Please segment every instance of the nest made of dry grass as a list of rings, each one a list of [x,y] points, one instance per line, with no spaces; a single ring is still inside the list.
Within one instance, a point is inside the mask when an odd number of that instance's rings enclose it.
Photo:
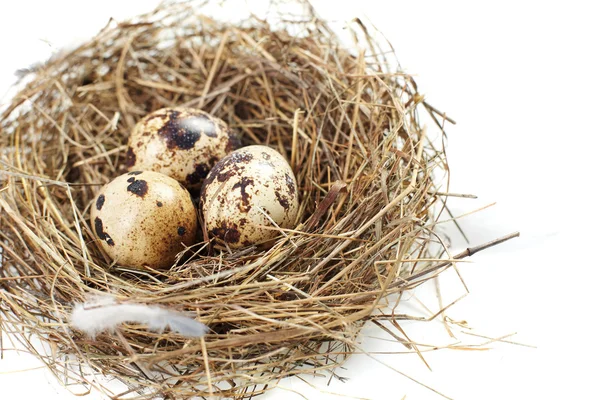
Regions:
[[[59,377],[94,386],[91,371],[119,378],[131,389],[114,398],[136,394],[147,399],[155,395],[180,399],[211,394],[222,397],[245,398],[265,391],[271,382],[286,376],[334,369],[355,349],[357,332],[368,321],[382,321],[391,318],[378,312],[387,296],[414,287],[448,265],[431,261],[441,254],[431,254],[429,243],[435,239],[433,207],[439,199],[432,172],[446,169],[444,152],[436,149],[420,125],[415,110],[422,107],[441,126],[445,118],[422,99],[413,80],[389,60],[358,19],[350,25],[356,47],[345,48],[327,24],[309,11],[281,19],[279,26],[254,18],[235,24],[220,22],[202,15],[202,7],[176,3],[127,23],[109,25],[94,39],[35,68],[26,78],[30,81],[3,113],[0,120],[1,182],[0,196],[1,224],[0,311],[2,330],[34,332],[51,351],[40,356]],[[123,172],[128,134],[136,122],[150,111],[169,106],[195,106],[218,116],[242,134],[244,144],[269,144],[287,157],[297,177],[301,195],[300,222],[267,251],[250,248],[232,252],[218,250],[203,242],[194,247],[197,253],[169,271],[140,271],[114,266],[102,256],[88,223],[90,204],[101,186]],[[96,292],[108,292],[125,299],[192,312],[212,329],[203,340],[190,340],[169,332],[153,333],[138,325],[125,325],[116,333],[103,333],[92,339],[69,329],[68,320],[73,304]],[[27,332],[20,336],[27,346],[33,346]]]

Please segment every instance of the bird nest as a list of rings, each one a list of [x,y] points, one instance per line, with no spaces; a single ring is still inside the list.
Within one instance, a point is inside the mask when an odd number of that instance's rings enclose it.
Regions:
[[[196,396],[243,398],[262,393],[278,378],[335,369],[356,349],[358,332],[369,320],[381,325],[394,314],[380,312],[389,296],[413,288],[448,266],[430,246],[436,240],[434,207],[443,200],[432,174],[446,171],[445,155],[419,124],[417,110],[428,113],[441,128],[446,118],[423,100],[412,77],[405,75],[359,20],[351,21],[346,32],[355,44],[345,45],[328,25],[303,4],[303,13],[280,15],[277,21],[253,17],[233,23],[205,17],[203,7],[187,3],[167,5],[127,23],[111,23],[92,40],[23,73],[24,85],[2,114],[0,122],[0,205],[1,213],[0,322],[6,331],[19,331],[25,345],[33,349],[60,378],[96,387],[95,372],[118,378],[130,388],[113,398],[162,396],[181,399]],[[269,248],[225,249],[214,245],[205,235],[168,271],[137,270],[114,264],[103,255],[89,222],[90,205],[102,186],[125,171],[128,137],[136,122],[152,111],[165,107],[196,107],[221,118],[240,134],[243,145],[260,144],[271,146],[287,158],[297,178],[300,197],[298,224],[292,229],[281,229],[279,239]],[[135,302],[184,312],[211,328],[204,338],[190,339],[172,331],[154,332],[142,324],[130,324],[90,337],[70,327],[69,320],[74,305],[97,293],[109,293],[121,302]],[[44,353],[32,342],[31,332],[43,343]]]

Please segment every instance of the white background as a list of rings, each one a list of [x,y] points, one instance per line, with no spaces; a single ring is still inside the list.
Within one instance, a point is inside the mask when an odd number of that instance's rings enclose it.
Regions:
[[[371,20],[392,42],[406,71],[415,74],[421,90],[431,102],[459,122],[448,130],[452,191],[479,194],[479,199],[452,202],[454,213],[459,215],[495,201],[497,205],[461,221],[474,245],[519,229],[523,237],[472,258],[476,262],[460,266],[471,293],[447,313],[455,320],[466,320],[477,334],[497,337],[517,332],[509,339],[537,347],[493,343],[488,351],[444,351],[425,353],[432,372],[414,355],[380,355],[376,358],[455,399],[600,399],[597,381],[599,355],[596,336],[598,268],[597,252],[598,225],[597,170],[595,157],[599,143],[597,117],[600,110],[599,16],[593,1],[504,1],[500,2],[394,1],[372,1],[316,2],[316,9],[326,18],[343,21],[359,15]],[[151,8],[157,1],[53,1],[4,2],[0,7],[0,96],[13,81],[13,71],[45,58],[60,47],[94,34],[112,17],[120,20]],[[352,379],[345,383],[318,378],[310,381],[314,389],[294,379],[280,384],[311,399],[367,398],[384,399],[442,399],[370,358],[354,355],[339,374]],[[2,399],[71,399],[43,368],[20,374],[13,371],[39,366],[30,356],[6,350],[0,364],[0,386]],[[449,342],[438,324],[403,324],[413,340]],[[401,350],[388,342],[368,338],[377,331],[367,327],[363,333],[362,347],[377,351]],[[449,272],[443,283],[445,304],[462,294],[456,287],[456,276]],[[416,310],[414,298],[427,299],[432,288],[420,288],[402,305],[407,312]],[[301,399],[290,390],[277,390],[264,399]],[[447,227],[457,253],[465,245],[451,226]],[[480,343],[481,339],[465,337],[472,343]],[[12,347],[5,337],[4,348]]]

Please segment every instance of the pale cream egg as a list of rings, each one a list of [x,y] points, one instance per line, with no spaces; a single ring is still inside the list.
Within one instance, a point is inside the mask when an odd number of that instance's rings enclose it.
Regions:
[[[133,267],[166,268],[172,266],[178,253],[195,242],[197,227],[197,213],[189,192],[173,179],[160,173],[148,171],[132,171],[116,178],[101,188],[91,208],[91,225],[102,249],[119,265]]]
[[[255,145],[236,150],[218,162],[209,173],[202,187],[201,194],[202,211],[207,230],[213,237],[233,248],[266,243],[280,235],[280,230],[267,228],[293,228],[295,223],[299,207],[297,183],[292,170],[286,160],[281,154],[267,146]]]
[[[148,115],[139,121],[135,126],[130,135],[126,157],[126,163],[128,170],[148,170],[162,173],[175,179],[189,189],[200,188],[201,183],[216,162],[240,146],[239,140],[233,131],[229,129],[225,122],[201,110],[190,108],[163,108]]]

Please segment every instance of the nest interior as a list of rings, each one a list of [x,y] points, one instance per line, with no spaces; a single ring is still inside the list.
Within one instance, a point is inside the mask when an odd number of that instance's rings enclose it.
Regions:
[[[386,305],[385,298],[421,284],[435,267],[429,245],[433,237],[435,190],[432,170],[445,167],[444,152],[436,150],[418,122],[417,107],[426,110],[441,126],[444,117],[422,99],[413,80],[392,63],[358,20],[349,25],[356,47],[344,47],[331,29],[309,9],[303,18],[286,22],[286,29],[256,18],[233,25],[203,16],[201,8],[180,5],[165,7],[127,23],[109,25],[92,40],[41,65],[24,78],[29,81],[6,108],[0,119],[0,206],[1,212],[0,323],[5,331],[25,330],[21,341],[32,348],[29,332],[34,332],[52,351],[39,355],[58,376],[93,386],[92,371],[120,378],[130,389],[113,397],[126,397],[136,392],[179,399],[202,395],[243,398],[264,392],[271,382],[286,376],[335,368],[354,350],[357,333],[366,322],[390,319],[377,311]],[[220,250],[202,242],[194,247],[195,254],[168,271],[138,271],[111,264],[100,251],[89,224],[90,204],[102,185],[124,172],[128,135],[135,123],[152,110],[174,106],[198,107],[221,118],[241,134],[244,145],[261,144],[272,146],[289,160],[299,184],[301,203],[297,227],[288,231],[269,249]],[[69,328],[69,315],[74,303],[83,302],[89,293],[114,293],[118,298],[189,311],[212,329],[203,339],[191,340],[169,332],[156,333],[134,324],[91,338]],[[87,372],[74,366],[91,366]]]

